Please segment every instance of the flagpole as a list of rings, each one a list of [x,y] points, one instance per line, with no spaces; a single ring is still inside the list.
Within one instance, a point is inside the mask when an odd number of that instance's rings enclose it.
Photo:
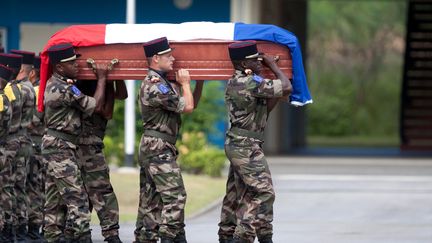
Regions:
[[[125,112],[124,116],[125,120],[124,124],[125,128],[125,167],[133,167],[134,161],[134,152],[136,128],[135,121],[136,123],[135,112],[135,80],[126,80],[126,85],[128,92],[128,97],[125,104]],[[126,13],[126,24],[135,24],[136,18],[135,14],[136,12],[136,4],[135,0],[127,0]]]

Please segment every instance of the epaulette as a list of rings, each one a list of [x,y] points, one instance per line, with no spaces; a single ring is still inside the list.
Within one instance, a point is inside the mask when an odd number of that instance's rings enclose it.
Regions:
[[[32,88],[34,88],[36,100],[36,108],[38,106],[38,102],[39,98],[38,100],[39,92],[39,86],[35,86]]]
[[[0,112],[3,112],[4,110],[4,104],[3,95],[0,95]]]
[[[15,95],[12,89],[12,87],[10,83],[8,83],[5,88],[4,91],[10,102],[15,101],[16,99]]]

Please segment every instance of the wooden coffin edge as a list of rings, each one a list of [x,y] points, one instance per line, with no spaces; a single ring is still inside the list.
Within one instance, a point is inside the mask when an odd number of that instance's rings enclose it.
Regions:
[[[174,72],[181,68],[189,70],[192,80],[228,80],[234,72],[232,64],[228,54],[228,45],[235,41],[213,40],[201,40],[181,41],[171,41],[170,45],[173,49],[173,56],[177,59],[174,63],[174,71],[169,73],[168,77],[174,80]],[[148,70],[143,48],[141,43],[129,43],[127,44],[113,44],[85,47],[76,47],[76,52],[82,55],[77,60],[79,71],[78,79],[83,80],[94,80],[96,77],[87,61],[88,57],[94,59],[96,63],[110,63],[113,58],[118,59],[119,63],[114,66],[113,70],[108,73],[108,80],[141,80],[145,78]],[[271,42],[263,41],[257,41],[258,50],[267,54],[279,57],[278,65],[289,78],[292,78],[292,61],[289,49],[285,46]],[[270,78],[275,78],[272,72],[267,68],[262,71],[262,76]]]

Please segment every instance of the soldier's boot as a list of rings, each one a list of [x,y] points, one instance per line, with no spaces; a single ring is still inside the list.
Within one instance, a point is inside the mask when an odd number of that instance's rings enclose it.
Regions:
[[[236,235],[233,237],[233,239],[232,243],[249,243],[249,241],[240,237]]]
[[[13,230],[12,232],[13,226],[10,224],[5,224],[1,232],[1,234],[0,243],[9,243],[14,242],[13,237]]]
[[[27,225],[23,224],[17,227],[16,236],[16,242],[19,243],[27,243]]]
[[[40,243],[44,242],[44,238],[42,236],[40,231],[41,227],[40,225],[30,223],[28,226],[27,238],[29,242],[34,243]]]
[[[233,243],[233,238],[219,238],[219,243]]]
[[[263,237],[259,236],[258,239],[259,243],[273,243],[272,239],[272,235],[267,235],[265,236],[261,236]]]
[[[161,243],[174,243],[174,239],[172,238],[168,238],[162,237],[161,239]]]
[[[174,243],[187,243],[186,237],[184,233],[181,233],[177,235],[176,236],[173,240]]]
[[[106,242],[111,243],[122,243],[122,242],[119,237],[118,235],[113,235],[115,236],[111,236],[105,239]]]

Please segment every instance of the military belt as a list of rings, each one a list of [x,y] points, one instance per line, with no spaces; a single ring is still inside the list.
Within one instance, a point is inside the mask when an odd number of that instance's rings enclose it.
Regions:
[[[229,131],[236,135],[246,137],[257,139],[263,141],[264,139],[264,134],[260,132],[249,131],[249,130],[244,129],[236,127],[232,127]]]
[[[172,144],[175,144],[177,139],[177,137],[168,134],[153,130],[145,130],[144,133],[145,136],[149,136],[159,138]]]
[[[57,130],[51,129],[47,129],[47,134],[51,136],[59,138],[65,140],[74,144],[78,144],[78,136],[62,132]]]

